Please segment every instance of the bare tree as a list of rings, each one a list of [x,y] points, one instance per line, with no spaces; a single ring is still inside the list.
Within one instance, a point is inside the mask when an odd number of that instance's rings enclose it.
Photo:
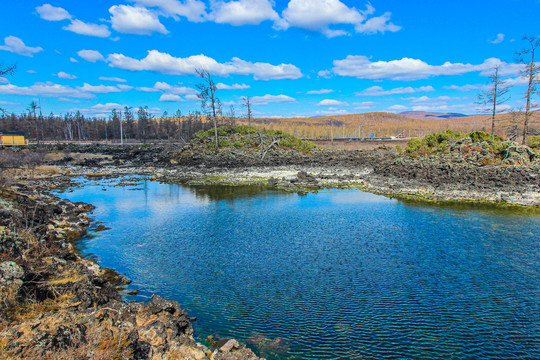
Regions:
[[[138,125],[139,137],[143,142],[143,144],[146,144],[146,142],[148,135],[150,115],[148,111],[148,106],[142,107],[142,106],[138,109],[137,113],[138,117]]]
[[[537,86],[540,81],[539,77],[540,71],[540,65],[535,64],[535,50],[540,47],[540,39],[537,39],[533,36],[524,36],[523,40],[529,41],[530,47],[517,54],[521,63],[525,65],[520,74],[528,79],[528,85],[527,90],[524,96],[526,103],[525,113],[524,115],[523,144],[527,144],[527,138],[530,117],[533,115],[531,109],[535,109],[536,105],[531,103],[531,96],[538,91]],[[526,59],[525,57],[530,55],[530,60]]]
[[[35,126],[36,139],[38,146],[40,142],[38,124],[36,113],[36,109],[38,106],[35,101],[32,101],[29,105],[27,109],[29,112],[29,113],[33,115],[33,118]]]
[[[497,66],[493,69],[493,73],[489,76],[490,82],[489,89],[481,92],[478,96],[478,103],[482,105],[486,105],[488,111],[492,114],[491,135],[493,141],[494,139],[495,123],[495,119],[497,112],[497,106],[502,105],[510,99],[507,95],[509,88],[510,87],[505,85],[505,81],[500,79],[499,72],[501,66]]]
[[[0,64],[0,76],[9,75],[13,74],[16,68],[16,65],[13,65],[5,67]]]
[[[217,117],[221,110],[221,104],[220,100],[216,96],[217,87],[216,86],[209,71],[204,69],[197,69],[196,73],[202,80],[202,82],[196,85],[196,86],[199,91],[198,98],[201,99],[201,106],[203,111],[207,116],[211,116],[213,120],[214,129],[215,135],[215,148],[216,154],[219,150],[218,138],[217,123]]]
[[[246,115],[248,119],[248,126],[251,126],[252,113],[251,106],[251,99],[248,93],[243,99],[242,106],[246,108]]]
[[[235,126],[236,120],[236,113],[233,105],[230,105],[229,110],[226,115],[227,122],[227,126],[228,125],[232,127]]]
[[[9,75],[13,74],[16,68],[16,65],[10,65],[12,66],[3,67],[0,63],[0,76]],[[6,110],[2,108],[0,108],[0,112],[4,115],[6,114]]]

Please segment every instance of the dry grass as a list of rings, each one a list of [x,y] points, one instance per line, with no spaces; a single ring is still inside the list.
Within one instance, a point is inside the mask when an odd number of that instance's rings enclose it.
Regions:
[[[431,133],[444,131],[450,129],[456,132],[467,133],[473,131],[482,131],[491,132],[491,118],[487,115],[480,115],[450,118],[437,118],[421,119],[411,118],[392,113],[376,112],[370,113],[316,117],[308,118],[260,118],[252,119],[252,125],[261,128],[280,130],[304,139],[329,139],[332,129],[331,125],[332,121],[334,138],[349,137],[369,137],[372,132],[376,136],[395,136],[402,134],[407,137],[417,137],[421,138]],[[511,113],[513,114],[501,114],[496,117],[496,134],[506,139],[510,127],[517,126],[518,135],[523,132],[522,124],[523,120],[521,114]],[[535,113],[530,124],[530,129],[540,129],[540,114]],[[246,119],[240,118],[235,121],[240,125],[247,125]]]
[[[58,313],[70,307],[71,303],[70,300],[73,299],[74,295],[70,293],[67,293],[57,298],[51,299],[47,299],[43,301],[34,303],[19,304],[19,306],[13,308],[10,314],[12,319],[16,321],[25,321],[33,319],[37,317],[42,314],[48,314],[46,315],[54,314]]]

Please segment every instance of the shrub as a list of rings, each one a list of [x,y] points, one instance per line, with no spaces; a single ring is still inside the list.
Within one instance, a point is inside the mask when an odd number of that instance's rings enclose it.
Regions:
[[[491,141],[492,143],[491,136],[489,133],[481,131],[477,131],[467,134],[470,139],[474,142],[476,142],[478,143],[486,141],[486,142],[491,143]]]
[[[412,138],[408,141],[406,149],[404,150],[408,153],[413,153],[417,151],[422,145],[422,141],[416,138]]]
[[[528,138],[528,142],[527,143],[529,147],[534,148],[540,148],[540,135],[536,136],[533,136]]]
[[[233,132],[236,133],[244,135],[249,134],[255,133],[257,132],[256,128],[248,126],[242,125],[240,125],[233,128]]]
[[[205,141],[210,135],[208,131],[202,131],[202,130],[194,134],[194,137],[201,141]]]

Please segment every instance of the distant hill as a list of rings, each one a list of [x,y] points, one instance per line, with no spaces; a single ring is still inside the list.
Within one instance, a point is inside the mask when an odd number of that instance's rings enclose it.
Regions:
[[[399,113],[399,115],[411,118],[420,119],[446,119],[463,117],[467,117],[468,115],[457,113],[440,113],[432,112],[412,111],[405,111],[407,112],[403,112]]]

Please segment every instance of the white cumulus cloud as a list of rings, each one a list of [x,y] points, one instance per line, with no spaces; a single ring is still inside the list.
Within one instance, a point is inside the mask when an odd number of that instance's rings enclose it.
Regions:
[[[402,29],[401,27],[394,24],[390,22],[391,14],[390,12],[386,12],[381,16],[377,17],[373,17],[369,19],[364,23],[357,24],[355,27],[356,32],[368,34],[374,34],[379,32],[383,33],[387,31],[392,32],[396,32]]]
[[[415,88],[411,87],[401,87],[388,90],[384,90],[381,86],[372,86],[360,92],[355,93],[356,96],[384,96],[400,94],[410,94],[418,92],[430,92],[436,90],[431,86],[424,86]]]
[[[480,74],[486,76],[490,74],[495,66],[500,66],[499,75],[504,76],[518,73],[520,68],[520,64],[509,64],[495,58],[486,59],[482,64],[475,65],[469,64],[445,62],[443,65],[431,65],[419,59],[403,58],[399,60],[383,61],[377,61],[373,62],[366,56],[350,55],[342,60],[334,60],[334,66],[332,70],[336,75],[356,77],[362,79],[380,79],[401,80],[403,81],[425,79],[433,76],[450,75],[459,75],[471,72],[480,72]]]
[[[347,106],[350,104],[333,99],[324,99],[317,104],[317,106]]]
[[[169,32],[159,20],[157,14],[143,7],[136,7],[125,5],[114,5],[109,10],[112,16],[111,17],[112,28],[119,32],[124,33],[142,35],[150,35],[155,32],[164,34],[168,34]]]
[[[504,41],[505,36],[506,35],[502,33],[498,33],[495,39],[490,41],[489,42],[493,44],[498,44]]]
[[[221,83],[217,83],[219,84],[216,84],[216,88],[222,90],[238,90],[249,89],[250,87],[249,85],[243,84],[237,84],[229,85]]]
[[[122,54],[110,54],[107,59],[111,67],[121,68],[133,71],[140,71],[144,70],[167,74],[182,75],[193,75],[197,69],[202,68],[207,70],[213,74],[220,76],[227,76],[232,74],[241,75],[253,75],[254,79],[259,80],[294,79],[302,77],[302,73],[296,66],[289,64],[274,65],[266,63],[253,63],[245,61],[235,57],[230,62],[220,63],[213,59],[204,55],[196,55],[185,58],[178,58],[166,53],[162,53],[156,50],[150,50],[145,58],[140,60],[129,57]]]
[[[101,61],[105,60],[105,59],[101,53],[95,50],[81,50],[77,52],[78,56],[82,58],[87,61],[92,62]]]
[[[122,78],[114,77],[106,77],[102,76],[98,78],[100,79],[98,80],[106,81],[119,82],[124,83],[128,81]]]
[[[268,95],[260,96],[255,96],[251,98],[251,102],[255,105],[263,105],[271,103],[288,103],[297,101],[293,98],[289,96],[281,94],[282,95],[272,95],[266,94]]]
[[[312,90],[307,92],[307,94],[328,94],[334,92],[334,90],[328,89],[323,89],[319,90]]]
[[[350,8],[338,0],[291,0],[288,4],[287,8],[282,12],[283,21],[279,26],[286,29],[291,26],[321,32],[329,37],[340,36],[348,33],[343,30],[330,29],[330,25],[341,24],[357,24],[364,20],[364,16],[356,8]]]
[[[121,110],[127,105],[124,105],[116,103],[107,103],[105,104],[97,104],[91,107],[91,109],[102,112],[103,111],[111,111],[116,109],[117,110]]]
[[[137,4],[146,7],[153,7],[157,8],[166,16],[171,16],[177,20],[179,16],[187,18],[190,22],[200,22],[205,21],[207,16],[205,2],[198,0],[187,0],[183,1],[175,0],[130,0]]]
[[[73,75],[62,71],[55,75],[62,79],[76,79],[78,78],[74,75]]]
[[[40,47],[30,47],[25,45],[23,41],[19,38],[14,36],[7,36],[4,40],[5,45],[0,45],[0,50],[3,50],[15,53],[21,55],[29,57],[33,57],[34,54],[44,50]]]
[[[0,85],[0,94],[18,95],[27,96],[59,97],[80,98],[94,98],[95,95],[81,90],[77,88],[73,88],[68,86],[56,84],[51,82],[44,83],[36,83],[32,86],[22,87],[10,84],[4,85]]]
[[[160,101],[174,102],[178,102],[183,101],[181,97],[179,95],[171,94],[162,94],[159,100]]]
[[[235,26],[244,25],[257,25],[266,20],[279,21],[279,16],[273,8],[273,4],[268,0],[235,0],[233,1],[215,1],[211,3],[212,12],[209,16],[209,18],[217,23],[231,24]]]
[[[85,83],[82,87],[78,87],[81,91],[93,93],[101,93],[99,94],[108,93],[115,93],[123,91],[119,87],[113,86],[98,85],[96,86]]]
[[[286,29],[290,27],[295,27],[320,32],[329,37],[348,35],[349,31],[343,29],[347,26],[354,26],[357,33],[362,33],[369,34],[388,31],[395,32],[402,28],[390,22],[391,12],[386,12],[382,16],[369,18],[375,12],[375,8],[368,2],[365,10],[359,10],[354,7],[350,7],[338,0],[291,0],[288,4],[287,8],[282,13],[282,19],[276,22],[276,28]]]
[[[46,4],[36,7],[36,10],[41,18],[45,20],[52,21],[59,21],[67,19],[71,19],[72,16],[64,9],[60,7],[55,7],[49,4]]]
[[[387,110],[392,111],[403,111],[408,109],[408,107],[401,105],[395,105],[388,107]]]
[[[63,27],[63,29],[69,31],[82,35],[99,37],[104,38],[109,37],[111,34],[107,26],[108,25],[103,25],[87,23],[77,19],[73,19],[69,25]]]

